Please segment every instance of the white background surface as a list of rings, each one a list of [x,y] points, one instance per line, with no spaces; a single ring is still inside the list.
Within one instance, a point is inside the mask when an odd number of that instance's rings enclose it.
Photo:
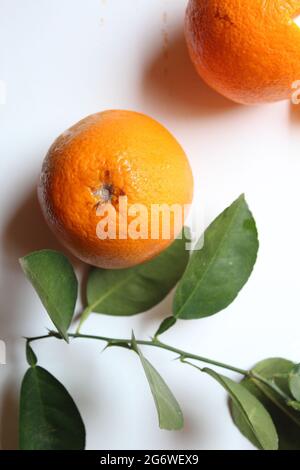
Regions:
[[[0,105],[1,301],[0,336],[7,343],[7,364],[0,367],[1,439],[3,448],[17,448],[17,407],[20,382],[26,368],[22,335],[38,335],[51,325],[33,290],[22,274],[17,259],[29,251],[44,248],[61,248],[49,232],[41,216],[35,197],[35,185],[44,155],[56,136],[85,115],[109,108],[134,109],[151,115],[169,128],[183,145],[190,159],[200,197],[197,210],[207,224],[243,191],[257,220],[261,243],[258,261],[251,279],[234,304],[217,316],[200,321],[180,322],[164,338],[165,342],[245,368],[263,358],[280,355],[299,361],[299,293],[300,275],[299,172],[300,110],[285,103],[249,108],[232,104],[208,89],[197,77],[188,59],[182,33],[186,0],[0,0],[0,77],[7,85],[7,103]],[[148,349],[144,351],[166,380],[182,406],[186,424],[182,432],[159,431],[153,402],[140,364],[132,353],[116,349],[101,354],[101,344],[78,340],[69,346],[54,340],[48,340],[35,345],[40,364],[56,375],[67,387],[77,403],[87,425],[87,449],[244,449],[252,448],[231,423],[224,393],[212,379],[174,361],[170,353]],[[151,335],[163,317],[170,313],[171,296],[151,313],[127,319],[93,316],[84,328],[88,332],[127,337],[133,327],[137,336],[146,338]]]

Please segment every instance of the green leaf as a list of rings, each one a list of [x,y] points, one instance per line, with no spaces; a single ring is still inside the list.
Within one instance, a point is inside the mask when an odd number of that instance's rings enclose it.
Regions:
[[[50,250],[42,250],[30,254],[20,259],[20,263],[24,272],[33,285],[49,315],[52,321],[65,340],[68,341],[67,331],[71,323],[73,316],[77,298],[78,284],[72,265],[64,255],[58,252]]]
[[[33,367],[37,364],[37,357],[33,350],[32,349],[28,341],[26,343],[26,358],[29,365]]]
[[[255,443],[258,447],[264,450],[278,450],[278,438],[276,430],[270,415],[260,401],[245,388],[241,385],[222,375],[218,374],[213,370],[205,368],[203,370],[220,383],[230,396],[233,403],[240,414],[240,420],[243,424],[244,431]]]
[[[38,366],[28,369],[22,382],[20,404],[20,446],[21,450],[83,450],[85,446],[85,430],[83,422],[78,410],[73,400],[65,388],[59,381],[43,368]]]
[[[173,313],[176,318],[187,319],[197,319],[213,315],[227,307],[236,297],[248,279],[256,261],[258,249],[258,240],[255,222],[243,195],[242,195],[216,219],[207,229],[204,234],[204,247],[193,252],[187,268],[176,290],[173,306]]]
[[[156,370],[151,364],[143,355],[137,345],[133,335],[132,342],[132,346],[139,356],[146,376],[154,399],[158,415],[160,428],[168,430],[178,430],[182,429],[184,422],[182,412],[178,403],[174,396],[165,382]]]
[[[300,363],[293,368],[289,375],[289,388],[292,394],[296,401],[300,402]]]
[[[165,319],[164,319],[158,329],[156,333],[155,332],[155,337],[157,337],[161,335],[171,328],[176,323],[176,319],[173,317],[169,317]]]
[[[299,412],[292,409],[285,401],[282,397],[268,387],[257,380],[252,378],[247,378],[242,381],[243,386],[259,399],[268,411],[276,427],[279,439],[279,450],[300,450],[300,416]],[[288,377],[289,373],[293,370],[295,364],[288,360],[280,358],[270,358],[260,362],[251,370],[265,379],[273,379],[283,392],[289,394]],[[247,433],[240,419],[240,412],[233,402],[232,409],[232,414],[234,422],[243,434],[255,445],[256,444]]]
[[[95,269],[91,271],[87,285],[87,297],[89,305],[85,311],[118,316],[129,316],[144,312],[150,309],[164,299],[181,277],[186,267],[190,253],[186,249],[186,240],[183,236],[182,240],[177,240],[167,249],[158,256],[150,261],[138,266],[132,268],[119,270],[113,270]]]

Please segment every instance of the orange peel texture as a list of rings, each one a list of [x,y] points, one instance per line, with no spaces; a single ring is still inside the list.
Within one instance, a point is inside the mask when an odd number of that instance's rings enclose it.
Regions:
[[[159,239],[152,239],[150,230],[148,239],[132,239],[127,233],[127,239],[120,239],[118,228],[116,238],[98,239],[97,227],[104,214],[100,218],[97,210],[100,205],[113,206],[115,210],[117,227],[122,227],[124,237],[124,226],[119,213],[119,196],[126,196],[128,205],[141,204],[147,208],[149,216],[149,228],[156,219],[151,220],[151,206],[155,204],[180,205],[182,212],[185,205],[191,204],[193,193],[193,177],[186,155],[174,137],[160,124],[148,116],[130,111],[112,110],[92,115],[82,120],[65,132],[53,143],[44,161],[38,188],[38,196],[45,217],[52,230],[65,246],[76,256],[85,262],[95,266],[109,269],[130,267],[150,259],[159,253],[171,243],[182,225],[178,227],[171,212],[170,223],[170,238],[165,240],[160,225],[156,227]]]
[[[236,102],[244,104],[253,104],[271,102],[291,98],[293,82],[300,80],[300,29],[293,20],[300,12],[300,0],[190,0],[187,8],[185,26],[185,34],[190,55],[198,73],[207,84],[224,96]]]

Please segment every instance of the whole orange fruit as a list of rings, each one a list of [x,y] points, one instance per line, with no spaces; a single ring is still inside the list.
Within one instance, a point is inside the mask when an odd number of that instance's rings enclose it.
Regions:
[[[56,235],[73,254],[87,263],[104,268],[123,268],[136,265],[152,258],[168,246],[178,234],[182,227],[186,213],[185,206],[191,204],[193,192],[193,179],[189,163],[183,150],[173,136],[159,123],[147,116],[132,111],[112,110],[89,116],[76,124],[60,136],[52,145],[45,159],[38,188],[38,197],[47,222]],[[169,236],[164,232],[162,222],[162,211],[158,217],[151,213],[152,207],[170,207],[175,204],[179,207],[183,219],[178,223],[174,212],[169,212]],[[126,220],[120,208],[120,198],[126,198],[128,207],[135,207]],[[99,238],[99,225],[100,221],[105,229]],[[147,221],[149,229],[147,233],[140,230],[142,224],[144,228]],[[135,224],[136,231],[130,232],[130,224]],[[138,212],[140,206],[146,211],[146,215]],[[116,231],[112,230],[116,224]]]
[[[186,39],[191,58],[199,74],[207,84],[226,97],[238,103],[251,104],[270,102],[289,98],[292,93],[292,83],[300,79],[300,29],[293,20],[300,11],[300,0],[190,0],[187,9],[185,27]]]

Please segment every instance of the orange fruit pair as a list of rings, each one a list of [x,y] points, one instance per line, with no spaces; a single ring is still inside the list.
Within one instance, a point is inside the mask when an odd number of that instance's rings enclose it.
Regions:
[[[185,31],[186,39],[191,58],[199,74],[205,82],[221,94],[236,102],[244,104],[255,104],[276,101],[290,98],[293,92],[292,84],[300,79],[300,29],[293,20],[300,12],[300,0],[190,0],[188,6],[186,14]]]
[[[192,202],[193,180],[189,163],[180,145],[164,127],[145,115],[128,111],[108,111],[87,117],[61,135],[51,147],[44,163],[38,191],[40,203],[47,221],[54,232],[73,254],[87,263],[104,268],[125,268],[141,263],[155,256],[170,244],[182,227],[186,213],[185,208]],[[294,16],[300,12],[300,0],[254,0],[242,2],[238,0],[189,0],[186,16],[186,38],[191,57],[201,77],[212,87],[227,97],[239,103],[250,104],[280,100],[291,96],[293,82],[300,79],[300,30],[293,20]],[[180,223],[172,211],[169,215],[169,237],[163,230],[161,216],[153,216],[152,207],[166,205],[169,209],[176,205],[180,210],[181,216]],[[137,205],[146,211],[136,221]],[[125,197],[127,203],[125,214],[122,202]]]
[[[124,268],[136,265],[150,259],[159,253],[171,243],[182,228],[187,206],[191,203],[193,192],[193,179],[190,167],[184,151],[171,134],[161,125],[149,117],[135,112],[114,110],[92,115],[82,120],[61,135],[51,146],[43,165],[38,191],[38,195],[45,218],[53,231],[57,236],[73,254],[85,262],[103,268]],[[164,232],[162,221],[164,210],[167,218],[166,224],[170,224]],[[172,209],[174,204],[182,215],[178,218]],[[123,210],[127,204],[128,210]]]

